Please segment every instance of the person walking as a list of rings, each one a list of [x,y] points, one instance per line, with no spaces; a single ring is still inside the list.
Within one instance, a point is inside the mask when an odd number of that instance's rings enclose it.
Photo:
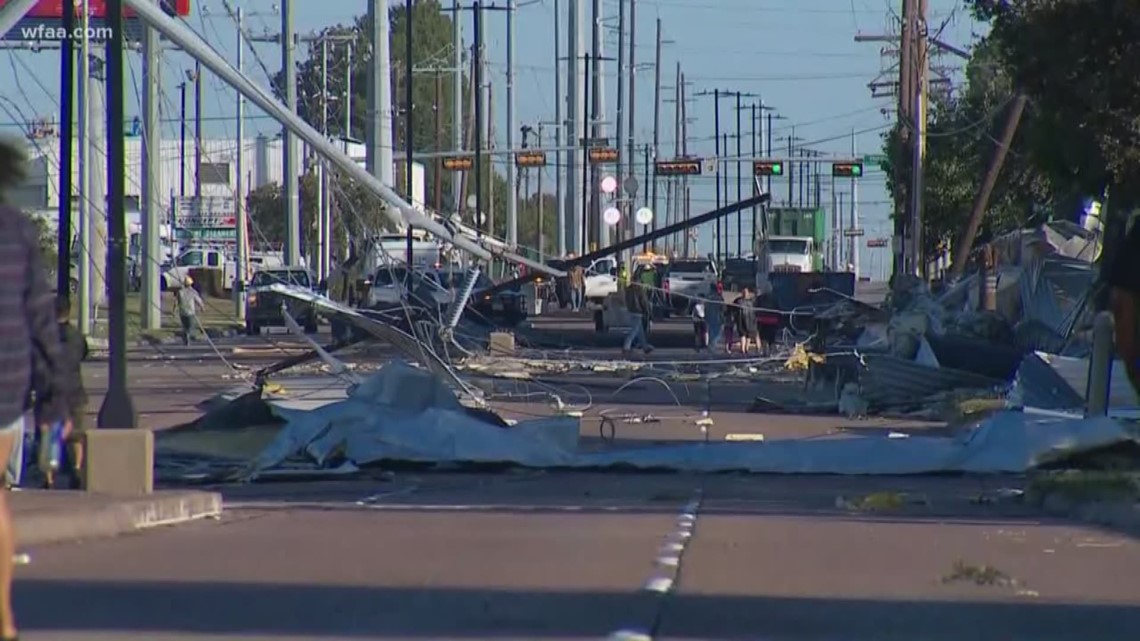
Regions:
[[[628,356],[636,344],[640,344],[643,350],[647,354],[653,351],[653,347],[648,341],[647,335],[648,317],[652,310],[647,293],[640,282],[634,281],[625,287],[625,297],[629,326],[629,330],[625,339],[622,350],[623,356]]]
[[[70,323],[71,306],[70,299],[65,295],[56,297],[56,310],[61,351],[61,376],[66,379],[70,392],[67,409],[72,425],[70,433],[64,440],[66,455],[70,468],[69,489],[81,489],[85,454],[83,436],[88,397],[82,378],[82,363],[90,355],[86,337]],[[47,461],[46,448],[50,447],[51,429],[41,427],[39,431],[40,460]],[[55,472],[47,465],[43,464],[46,488],[56,487]],[[40,416],[44,410],[37,401],[36,415]],[[39,425],[51,425],[47,420],[40,420]]]
[[[193,288],[194,280],[188,275],[185,279],[183,285],[176,291],[176,306],[181,324],[184,345],[190,344],[194,330],[198,323],[197,314],[203,307],[203,302],[197,291]]]
[[[585,275],[584,268],[580,265],[576,265],[568,271],[568,278],[570,293],[572,311],[577,312],[581,310],[583,302],[585,289]]]
[[[0,140],[0,464],[6,468],[15,438],[24,422],[29,393],[33,391],[42,411],[40,419],[52,423],[62,423],[65,434],[71,434],[71,421],[67,411],[72,392],[65,376],[52,290],[47,283],[37,227],[24,213],[3,203],[8,192],[26,177],[22,142]],[[0,641],[15,641],[19,637],[11,600],[13,560],[15,548],[13,525],[5,491],[0,491]],[[38,376],[33,369],[37,361],[42,365]]]
[[[751,349],[754,344],[759,352],[760,347],[760,340],[758,334],[757,313],[755,307],[755,297],[750,288],[745,287],[737,301],[738,309],[738,320],[737,333],[740,339],[741,349],[741,354],[748,354]]]

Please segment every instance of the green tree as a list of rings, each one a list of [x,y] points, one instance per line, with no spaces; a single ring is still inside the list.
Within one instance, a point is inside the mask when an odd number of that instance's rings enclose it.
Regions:
[[[969,0],[976,16],[991,23],[991,37],[1008,69],[1013,83],[1029,96],[1033,109],[1035,135],[1031,137],[1030,153],[1035,166],[1045,173],[1059,191],[1069,196],[1110,194],[1111,211],[1122,215],[1140,203],[1140,15],[1135,0],[1100,0],[1093,2],[1078,0]]]
[[[986,38],[976,44],[966,69],[966,81],[959,91],[951,95],[935,94],[930,101],[924,179],[924,237],[928,255],[935,255],[939,246],[954,242],[966,224],[974,200],[997,145],[997,139],[1005,123],[1008,108],[1015,94],[1014,84],[1000,49],[992,39]],[[1034,216],[1038,207],[1051,201],[1054,193],[1048,176],[1035,162],[1030,152],[1041,131],[1039,116],[1031,109],[1024,114],[988,204],[980,235],[982,239],[1018,228]],[[884,151],[887,156],[888,191],[896,198],[906,193],[905,187],[911,179],[911,150],[902,144],[900,130],[897,126],[884,137]]]

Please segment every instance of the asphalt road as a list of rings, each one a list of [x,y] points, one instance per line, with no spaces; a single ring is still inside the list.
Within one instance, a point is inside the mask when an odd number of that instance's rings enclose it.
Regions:
[[[64,641],[234,639],[602,639],[622,630],[645,630],[658,639],[861,640],[966,639],[1133,640],[1140,618],[1140,550],[1135,539],[1041,519],[1018,505],[976,505],[976,496],[1015,481],[1011,479],[877,479],[524,473],[504,475],[397,475],[394,481],[244,487],[231,490],[225,519],[112,540],[31,550],[32,564],[21,569],[16,586],[17,609],[26,638]],[[836,508],[838,496],[855,497],[878,491],[905,492],[925,502],[877,514]],[[680,515],[694,495],[702,497],[694,521]],[[664,596],[661,577],[667,575],[676,558],[677,581]]]

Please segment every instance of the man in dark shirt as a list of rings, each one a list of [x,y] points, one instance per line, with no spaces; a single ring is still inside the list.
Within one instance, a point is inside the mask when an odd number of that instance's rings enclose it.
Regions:
[[[64,431],[69,434],[71,425],[67,415],[70,393],[63,369],[54,294],[47,284],[40,253],[38,231],[30,219],[17,209],[0,204],[0,466],[6,466],[15,438],[23,424],[26,404],[33,385],[38,404],[43,408],[41,419],[51,422],[64,421]],[[6,491],[0,491],[0,640],[16,639],[17,630],[11,606],[12,559],[14,552],[13,532]],[[7,190],[23,181],[24,168],[20,143],[0,142],[0,203]],[[41,359],[44,372],[33,378],[33,358]]]
[[[1116,349],[1118,357],[1124,362],[1130,379],[1135,390],[1140,396],[1140,221],[1133,223],[1124,243],[1118,250],[1115,259],[1106,272],[1105,280],[1111,288],[1111,310],[1114,316]]]

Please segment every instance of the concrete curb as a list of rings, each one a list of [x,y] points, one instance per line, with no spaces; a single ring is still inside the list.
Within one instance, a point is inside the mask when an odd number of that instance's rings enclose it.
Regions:
[[[147,497],[128,498],[95,506],[60,510],[34,510],[27,512],[17,512],[14,519],[18,546],[25,546],[97,538],[105,538],[156,527],[179,524],[201,519],[220,517],[223,507],[222,495],[218,493],[189,491],[159,492]]]
[[[1038,504],[1048,513],[1097,525],[1105,526],[1135,534],[1140,534],[1140,503],[1127,501],[1080,501],[1061,494],[1053,493],[1042,498]]]

